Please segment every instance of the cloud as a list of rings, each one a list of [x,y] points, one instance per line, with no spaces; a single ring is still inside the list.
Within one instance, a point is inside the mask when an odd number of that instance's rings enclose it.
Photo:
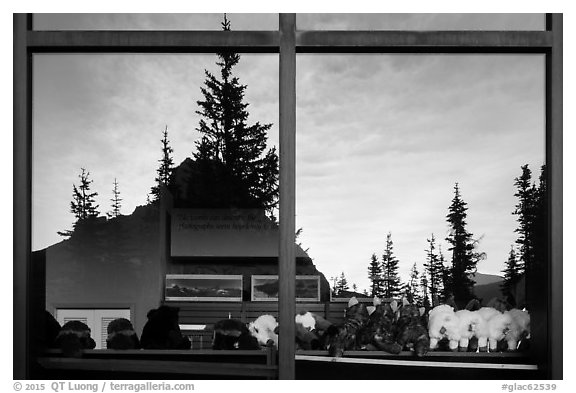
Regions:
[[[510,214],[515,205],[513,182],[524,162],[538,169],[544,158],[544,112],[543,61],[542,56],[516,56],[316,55],[299,58],[298,69],[297,200],[298,226],[305,228],[301,239],[320,269],[330,277],[344,270],[352,281],[367,287],[365,270],[372,252],[382,253],[387,232],[392,231],[397,253],[406,274],[414,261],[423,262],[427,238],[434,232],[445,253],[448,247],[444,240],[448,228],[445,220],[454,183],[459,181],[464,198],[469,204],[469,229],[477,237],[485,235],[479,247],[489,255],[479,267],[482,272],[499,273],[514,239],[515,217]]]
[[[403,273],[407,273],[414,262],[423,262],[428,238],[433,232],[447,255],[445,216],[452,197],[454,183],[459,181],[464,199],[469,205],[469,230],[476,236],[485,235],[479,247],[489,255],[479,268],[482,272],[500,272],[514,238],[515,218],[511,213],[515,204],[513,181],[527,162],[536,174],[544,159],[544,57],[533,55],[297,55],[297,225],[305,228],[301,240],[320,270],[330,277],[344,271],[351,281],[367,288],[366,268],[372,253],[382,254],[387,232],[391,232]],[[73,186],[82,166],[90,171],[103,213],[108,210],[113,180],[117,177],[126,214],[144,202],[153,183],[160,153],[161,132],[167,124],[176,164],[193,152],[198,118],[196,111],[205,68],[216,73],[215,56],[211,55],[39,55],[34,57],[34,187],[33,200],[34,248],[40,248],[59,240],[55,232],[70,227],[73,218],[68,209]],[[236,70],[242,84],[247,84],[246,99],[249,104],[250,122],[273,123],[269,144],[278,146],[278,55],[243,55]],[[427,17],[419,21],[425,26],[436,21]],[[411,18],[399,19],[400,26],[408,26]]]
[[[194,142],[198,137],[197,101],[203,98],[200,91],[204,78],[204,68],[217,73],[216,55],[43,55],[35,58],[33,179],[34,187],[34,248],[41,248],[60,240],[55,232],[70,227],[73,221],[69,208],[73,184],[78,182],[78,175],[82,167],[90,171],[93,189],[99,193],[97,199],[102,214],[109,210],[114,178],[118,179],[123,205],[122,212],[129,215],[137,205],[144,204],[154,180],[161,153],[160,139],[166,124],[174,154],[174,161],[177,165],[194,151]],[[249,122],[275,123],[270,132],[270,144],[278,146],[277,115],[278,110],[277,55],[243,56],[237,71],[242,83],[247,84],[246,99],[251,105]]]

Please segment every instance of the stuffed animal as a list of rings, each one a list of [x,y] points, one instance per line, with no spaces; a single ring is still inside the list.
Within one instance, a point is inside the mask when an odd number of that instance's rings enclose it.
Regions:
[[[108,349],[122,350],[131,349],[140,349],[140,342],[136,333],[130,321],[124,318],[119,318],[112,321],[108,324],[107,331],[108,336],[106,342]]]
[[[214,326],[214,336],[212,348],[218,350],[232,350],[236,349],[245,350],[255,350],[261,348],[258,339],[251,334],[247,326],[242,321],[235,319],[225,319],[217,322]]]
[[[423,308],[420,308],[416,305],[408,303],[407,299],[399,309],[398,314],[398,318],[396,324],[396,341],[400,347],[408,350],[412,350],[416,356],[421,357],[425,355],[430,347],[430,340],[426,326]]]
[[[326,348],[326,339],[327,341],[326,331],[331,328],[332,323],[318,315],[310,312],[301,312],[295,316],[295,332],[297,348],[305,350],[313,350]]]
[[[397,310],[397,304],[394,300],[391,304],[382,304],[382,301],[376,296],[373,301],[373,306],[368,306],[367,311],[369,315],[368,321],[364,327],[360,329],[359,336],[359,344],[361,349],[374,350],[378,350],[394,354],[399,354],[403,347],[395,341],[396,332],[395,327],[395,314]]]
[[[439,341],[445,338],[449,340],[449,348],[453,351],[457,351],[460,337],[459,332],[459,323],[458,318],[455,314],[453,307],[448,305],[438,305],[432,309],[429,313],[428,329],[430,341],[430,349],[437,349]]]
[[[61,326],[51,313],[45,310],[38,327],[44,327],[42,328],[37,328],[33,329],[35,344],[36,347],[45,349],[50,348],[55,349],[59,347],[54,343],[61,329]]]
[[[509,351],[516,351],[521,341],[530,338],[530,316],[528,312],[523,310],[515,309],[508,310],[504,314],[510,315],[512,321],[511,323],[505,339],[507,342]]]
[[[360,348],[357,338],[359,333],[368,320],[368,313],[366,307],[354,297],[349,300],[344,322],[339,325],[332,325],[327,329],[325,334],[326,338],[325,343],[330,356],[337,357],[341,357],[345,350],[352,350]]]
[[[488,341],[490,334],[489,324],[488,321],[493,317],[502,313],[496,309],[491,307],[483,307],[478,310],[473,312],[480,316],[480,318],[476,327],[475,336],[477,339],[477,346],[479,352],[488,352]],[[475,351],[474,346],[470,350]]]
[[[248,329],[251,335],[256,338],[259,344],[263,346],[270,345],[274,345],[277,349],[278,345],[278,335],[276,331],[278,324],[275,317],[271,315],[260,315],[256,320],[249,323]]]
[[[459,339],[458,350],[462,352],[467,352],[469,349],[470,340],[476,336],[476,330],[478,329],[478,325],[485,323],[483,319],[479,313],[464,309],[455,312],[456,317],[457,315],[458,323]],[[476,348],[472,349],[475,351]],[[474,347],[477,345],[475,343]]]
[[[69,357],[81,357],[82,353],[84,349],[94,349],[96,345],[95,341],[90,336],[91,332],[90,328],[82,322],[78,321],[69,321],[64,324],[56,338],[55,345],[62,350],[64,356]]]
[[[505,340],[513,322],[512,317],[509,313],[499,313],[491,317],[488,321],[488,333],[489,348],[490,352],[496,352],[498,349],[498,342]]]
[[[190,349],[191,345],[190,341],[182,335],[178,322],[179,316],[179,308],[162,305],[157,309],[150,310],[147,315],[148,320],[143,329],[141,337],[141,346],[145,349]]]

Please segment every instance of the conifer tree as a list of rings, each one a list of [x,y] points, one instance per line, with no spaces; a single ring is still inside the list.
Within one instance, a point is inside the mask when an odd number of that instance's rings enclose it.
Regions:
[[[527,164],[521,167],[522,174],[515,179],[516,192],[514,195],[518,198],[518,202],[515,207],[513,214],[517,215],[518,227],[515,231],[518,235],[516,242],[519,246],[519,257],[518,266],[521,271],[527,266],[530,266],[534,256],[533,247],[533,230],[535,219],[535,201],[536,193],[531,181],[531,171]]]
[[[504,280],[501,286],[502,293],[506,296],[511,296],[511,288],[517,283],[520,278],[522,273],[522,269],[518,262],[519,262],[513,246],[511,247],[508,260],[506,262],[506,267],[503,271],[504,275]]]
[[[383,288],[382,267],[376,255],[377,254],[372,254],[371,260],[368,269],[368,277],[371,283],[370,291],[371,290],[370,294],[372,297],[376,296],[380,297],[383,296]]]
[[[162,157],[157,161],[161,164],[157,170],[157,176],[155,179],[155,185],[151,189],[150,194],[152,198],[150,198],[152,203],[158,203],[160,196],[160,189],[162,185],[168,187],[170,184],[170,179],[174,170],[174,164],[172,156],[173,150],[168,139],[167,125],[163,133],[163,138],[161,139],[162,147]]]
[[[548,254],[548,202],[547,171],[545,164],[541,168],[541,172],[538,186],[535,186],[534,197],[535,201],[534,206],[534,214],[533,235],[532,242],[534,250],[534,263],[543,265],[547,264]]]
[[[109,218],[113,218],[117,217],[121,215],[120,211],[121,207],[121,203],[122,199],[120,197],[120,193],[119,193],[117,180],[115,177],[114,182],[114,186],[112,190],[113,194],[113,198],[111,199],[112,205],[111,204],[112,209],[111,211],[107,213],[107,214]]]
[[[454,188],[454,196],[450,205],[447,220],[449,224],[449,235],[446,239],[451,245],[448,251],[452,251],[451,282],[450,292],[454,295],[454,299],[458,306],[463,306],[474,297],[473,292],[474,281],[471,279],[471,275],[475,273],[478,261],[484,258],[486,254],[474,252],[478,241],[472,238],[472,234],[466,230],[467,222],[466,222],[468,206],[461,196],[457,182]]]
[[[387,237],[385,250],[382,256],[382,273],[384,288],[384,297],[390,298],[399,296],[401,289],[401,284],[398,272],[399,266],[399,260],[394,256],[393,247],[393,243],[391,239],[391,233],[387,233]]]
[[[515,231],[518,235],[516,242],[519,246],[518,255],[518,263],[521,274],[531,268],[537,263],[544,264],[547,260],[547,186],[546,179],[547,175],[546,166],[542,166],[538,185],[531,180],[531,171],[527,165],[521,166],[522,172],[520,177],[516,178],[514,184],[517,189],[515,195],[518,199],[518,203],[515,207],[513,214],[517,215],[518,227]]]
[[[90,219],[95,218],[99,215],[98,207],[95,203],[95,197],[99,194],[95,192],[91,192],[90,188],[93,181],[88,179],[90,174],[83,168],[81,168],[81,173],[78,177],[80,178],[80,184],[78,187],[73,183],[73,193],[72,200],[70,203],[70,211],[74,214],[76,221],[73,225],[75,229],[77,225]],[[56,232],[62,236],[72,236],[73,231],[68,230]]]
[[[430,309],[431,308],[431,304],[429,296],[428,288],[429,288],[428,284],[428,280],[426,276],[426,274],[422,273],[424,274],[421,274],[420,282],[422,298],[422,306],[426,308],[426,309]]]
[[[343,291],[347,291],[349,290],[349,286],[348,281],[345,276],[344,272],[342,272],[337,281],[335,287],[335,293],[338,295],[342,293]]]
[[[432,300],[432,305],[434,306],[440,303],[440,297],[442,290],[443,270],[443,266],[436,251],[435,238],[433,233],[430,239],[426,239],[429,245],[426,251],[426,261],[424,264],[425,271],[428,275],[429,292]]]
[[[405,286],[405,294],[408,301],[415,304],[419,304],[422,302],[422,298],[420,295],[420,288],[419,290],[420,282],[420,274],[417,268],[417,264],[415,262],[410,272],[409,279]]]
[[[196,175],[205,177],[189,183],[190,203],[198,205],[209,204],[224,207],[264,208],[271,214],[278,201],[278,156],[275,148],[266,149],[267,133],[273,124],[248,124],[248,103],[243,102],[247,85],[240,84],[238,77],[233,75],[233,70],[240,60],[238,53],[223,52],[217,54],[218,58],[217,64],[220,68],[220,78],[205,69],[206,81],[201,89],[204,99],[197,102],[200,108],[197,112],[201,117],[197,130],[203,137],[197,142],[194,157],[202,166],[202,171]],[[230,31],[230,23],[225,16],[222,26],[224,31]]]
[[[444,256],[442,252],[441,245],[438,245],[438,256],[439,262],[438,266],[441,273],[442,280],[442,289],[440,298],[440,302],[443,303],[452,296],[451,290],[452,286],[451,270],[449,266],[446,265],[446,261]]]

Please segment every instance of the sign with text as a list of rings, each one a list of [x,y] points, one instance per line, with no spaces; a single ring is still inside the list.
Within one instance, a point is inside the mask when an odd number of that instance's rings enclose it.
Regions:
[[[271,219],[266,216],[264,211],[259,209],[173,209],[171,220],[171,256],[176,257],[278,257],[279,232],[277,224]]]

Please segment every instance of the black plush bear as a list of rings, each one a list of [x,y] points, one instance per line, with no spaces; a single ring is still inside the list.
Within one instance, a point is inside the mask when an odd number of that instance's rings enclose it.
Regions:
[[[242,321],[235,319],[225,319],[217,322],[214,326],[214,338],[212,347],[216,350],[231,350],[235,349],[248,350],[260,349],[260,346],[256,337],[252,336],[247,326]]]
[[[94,349],[96,345],[95,341],[90,337],[91,330],[87,325],[79,321],[69,321],[63,325],[55,341],[56,346],[62,350],[64,356],[71,357],[80,357],[84,349]]]
[[[106,342],[108,349],[124,350],[129,349],[140,349],[140,342],[136,333],[130,321],[124,318],[119,318],[109,322],[107,329],[108,336]]]
[[[179,316],[179,308],[162,305],[157,309],[150,310],[147,315],[148,320],[143,329],[140,342],[142,348],[147,349],[191,349],[191,342],[185,337],[181,333],[178,322]]]

